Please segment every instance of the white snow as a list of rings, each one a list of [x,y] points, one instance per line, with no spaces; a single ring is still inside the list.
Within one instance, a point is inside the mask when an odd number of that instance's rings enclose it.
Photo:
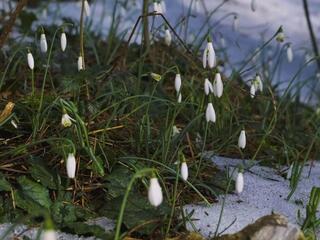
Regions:
[[[218,232],[226,231],[223,233],[233,233],[239,231],[247,225],[253,222],[259,218],[272,212],[280,213],[287,217],[291,223],[301,223],[305,215],[305,207],[308,202],[310,192],[313,186],[320,187],[320,163],[315,161],[309,178],[308,175],[310,167],[308,163],[303,170],[302,176],[297,189],[290,201],[285,200],[290,192],[289,185],[289,181],[279,175],[275,169],[256,165],[249,170],[244,172],[244,190],[240,195],[234,194],[227,194],[221,222]],[[195,211],[191,218],[194,219],[193,223],[198,231],[205,236],[212,236],[216,230],[219,217],[224,196],[220,196],[219,203],[215,203],[208,207],[201,204],[193,204],[185,206],[185,211],[189,213]],[[233,168],[244,162],[242,160],[232,159],[221,157],[214,157],[213,162],[223,169],[230,168],[231,172]],[[303,218],[297,219],[298,210]],[[244,161],[248,165],[250,161]],[[192,229],[191,223],[188,228]]]

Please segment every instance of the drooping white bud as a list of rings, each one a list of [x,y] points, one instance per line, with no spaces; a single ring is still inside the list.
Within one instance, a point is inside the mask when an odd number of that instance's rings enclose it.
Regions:
[[[43,32],[40,36],[40,49],[42,53],[46,53],[47,51],[47,42],[46,37],[44,33]]]
[[[178,134],[180,134],[180,130],[175,124],[172,129],[172,135],[175,136]]]
[[[18,126],[15,120],[12,120],[10,121],[13,127],[17,129],[18,129]]]
[[[254,13],[255,12],[257,7],[256,4],[256,0],[251,0],[251,9]]]
[[[215,76],[215,78],[213,86],[213,92],[216,97],[220,98],[222,96],[223,92],[223,82],[222,82],[220,73],[217,73]]]
[[[276,37],[276,41],[280,42],[281,43],[284,41],[285,37],[284,33],[282,28],[281,27]]]
[[[210,82],[208,78],[206,78],[204,84],[204,90],[206,95],[210,94],[210,91],[212,94],[213,90],[213,86],[211,82]]]
[[[236,191],[239,195],[243,190],[244,186],[244,180],[243,173],[241,172],[239,172],[236,179]]]
[[[65,112],[62,116],[61,120],[61,124],[65,127],[70,127],[72,125],[72,121],[73,119],[66,113]]]
[[[177,93],[179,93],[181,88],[182,81],[181,80],[181,76],[178,72],[175,77],[175,89]]]
[[[76,162],[75,157],[73,153],[69,153],[66,161],[66,168],[68,177],[73,179],[74,177],[75,179],[76,167]]]
[[[56,240],[57,238],[57,236],[55,230],[51,229],[47,229],[49,230],[44,230],[41,234],[41,235],[40,239],[43,240]]]
[[[256,74],[255,83],[255,87],[256,91],[258,89],[261,93],[263,90],[263,84],[261,78],[259,74]]]
[[[34,60],[33,56],[31,52],[28,52],[27,56],[27,60],[29,68],[32,70],[34,69]]]
[[[290,43],[287,48],[287,59],[290,64],[293,60],[293,51]]]
[[[78,67],[78,71],[84,70],[83,69],[83,57],[81,56],[78,57],[78,63],[77,61]]]
[[[186,162],[184,162],[186,161],[182,162],[181,167],[181,175],[184,181],[185,179],[185,182],[188,178],[188,167]]]
[[[169,46],[171,45],[172,37],[169,29],[165,29],[165,43],[168,47]]]
[[[87,17],[89,17],[91,15],[91,11],[90,6],[87,0],[85,0],[84,3],[84,12]]]
[[[151,205],[156,207],[160,205],[161,204],[163,200],[162,189],[159,183],[157,178],[156,177],[152,177],[150,180],[150,183],[148,191],[148,198]]]
[[[246,146],[246,135],[245,130],[241,130],[238,140],[238,147],[242,149],[244,149]]]
[[[64,52],[66,48],[67,44],[67,40],[65,32],[62,32],[60,39],[61,50]]]
[[[205,68],[207,67],[207,63],[209,68],[213,68],[215,66],[216,62],[216,58],[215,51],[213,47],[212,41],[209,38],[205,49],[203,53],[203,67]]]
[[[250,94],[251,98],[254,98],[255,97],[256,89],[254,81],[252,81],[250,89]]]
[[[215,111],[213,107],[212,103],[208,103],[206,111],[206,120],[207,122],[211,122],[215,123],[216,121],[216,116]]]

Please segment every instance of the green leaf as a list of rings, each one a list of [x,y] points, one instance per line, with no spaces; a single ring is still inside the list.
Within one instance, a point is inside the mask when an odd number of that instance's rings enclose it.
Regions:
[[[28,212],[30,215],[35,216],[42,216],[45,212],[45,211],[44,207],[39,204],[29,197],[20,191],[15,191],[13,192],[16,206]]]
[[[5,179],[5,176],[0,173],[0,192],[3,191],[11,191],[11,186],[9,182]]]
[[[111,196],[113,198],[121,196],[125,193],[127,186],[131,179],[133,174],[132,173],[128,168],[122,166],[118,166],[118,167],[112,170],[111,174],[110,174],[105,178],[107,182],[104,187],[108,189],[108,192]]]
[[[111,234],[107,234],[102,227],[95,225],[91,225],[81,222],[76,222],[72,223],[67,223],[66,226],[68,229],[70,231],[75,234],[79,235],[90,236],[94,236],[101,239],[107,239],[105,240],[112,239],[113,239],[113,235],[112,237]]]
[[[52,189],[57,190],[59,185],[61,185],[60,179],[59,175],[51,170],[46,166],[42,163],[44,162],[39,159],[30,159],[29,162],[31,166],[29,170],[33,179],[40,183],[46,187]]]
[[[140,225],[146,222],[150,222],[143,227],[138,229],[140,233],[146,234],[150,234],[159,224],[165,215],[169,214],[170,210],[169,206],[165,203],[161,204],[158,208],[152,207],[147,200],[146,196],[142,196],[141,194],[135,192],[130,194],[126,207],[124,214],[123,222],[128,229],[130,229],[138,225]],[[106,216],[112,219],[117,219],[118,217],[119,211],[123,198],[122,196],[108,201],[103,209],[101,209],[101,213]]]
[[[21,176],[17,180],[22,189],[22,193],[40,205],[48,209],[49,209],[52,203],[50,198],[49,195],[48,189],[43,186],[40,184],[33,181],[29,179],[25,176]]]

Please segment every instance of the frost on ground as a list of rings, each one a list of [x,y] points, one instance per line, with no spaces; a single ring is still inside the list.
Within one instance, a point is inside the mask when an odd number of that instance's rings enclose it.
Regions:
[[[290,201],[285,200],[290,192],[289,181],[280,175],[275,169],[259,166],[254,166],[249,171],[244,171],[245,185],[244,190],[240,195],[234,194],[230,194],[226,195],[226,200],[220,225],[217,232],[232,233],[238,232],[247,225],[253,222],[259,218],[272,212],[279,213],[287,217],[289,222],[299,224],[304,219],[305,213],[305,207],[308,202],[310,192],[313,186],[320,187],[320,162],[314,162],[311,171],[310,177],[308,177],[310,167],[310,163],[305,166],[297,189]],[[199,204],[193,204],[185,206],[185,211],[188,213],[194,212],[191,218],[195,229],[205,236],[213,236],[216,230],[220,214],[224,195],[218,202],[209,207]],[[232,159],[221,157],[214,157],[213,161],[219,168],[224,169],[229,168],[230,172],[241,163],[248,165],[249,161],[244,162],[240,160]],[[191,223],[187,228],[194,230]],[[300,220],[298,217],[298,212],[300,212]]]

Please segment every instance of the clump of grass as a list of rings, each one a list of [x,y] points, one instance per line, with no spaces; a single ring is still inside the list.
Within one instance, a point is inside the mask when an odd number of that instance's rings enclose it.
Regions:
[[[0,106],[4,109],[9,100],[15,104],[14,108],[4,110],[0,124],[2,137],[0,157],[0,190],[1,222],[9,221],[39,224],[50,217],[56,228],[76,233],[104,238],[109,237],[98,227],[90,227],[83,222],[90,218],[104,216],[118,220],[116,237],[129,236],[161,238],[186,231],[186,222],[193,216],[185,216],[182,206],[198,200],[211,205],[219,194],[229,191],[230,181],[212,165],[211,160],[204,157],[204,151],[210,151],[218,155],[262,160],[264,164],[275,165],[290,163],[318,156],[319,138],[314,134],[318,129],[316,121],[319,117],[311,107],[294,100],[289,87],[283,96],[277,94],[277,89],[264,78],[264,90],[252,99],[247,85],[241,75],[252,59],[246,59],[241,67],[229,77],[222,74],[223,94],[218,97],[204,95],[203,84],[206,77],[212,81],[219,72],[218,67],[228,63],[218,59],[218,65],[204,70],[198,55],[198,47],[185,44],[162,13],[148,13],[146,6],[141,19],[146,32],[148,18],[162,19],[163,23],[153,44],[147,43],[150,35],[144,31],[144,44],[126,42],[114,33],[118,31],[113,27],[107,42],[101,39],[85,25],[84,4],[82,0],[80,33],[72,34],[78,23],[69,23],[62,26],[44,26],[50,48],[46,54],[41,54],[36,44],[9,42],[10,47],[1,65],[1,87],[2,95]],[[148,181],[150,169],[156,173],[163,190],[164,202],[157,209],[147,202]],[[65,164],[70,153],[75,154],[76,168],[75,178],[68,178]],[[208,102],[213,104],[216,115],[216,121],[206,122],[205,113]],[[68,35],[68,47],[63,53],[60,49],[58,37],[62,30]],[[170,45],[165,43],[160,35],[163,26],[170,29],[173,39]],[[187,181],[180,173],[180,162],[182,154],[188,166],[189,176]],[[35,68],[30,71],[25,60],[27,55],[26,47],[33,53]],[[238,136],[244,128],[246,132],[247,143],[244,149],[238,147]],[[71,123],[63,127],[60,123],[64,113],[72,118]],[[182,87],[174,88],[175,75],[180,74]],[[257,50],[262,51],[276,36],[278,32]],[[81,56],[82,68],[77,69],[77,58]],[[10,123],[11,119],[17,122],[17,129]],[[176,100],[181,93],[181,101]],[[202,41],[208,37],[204,34]],[[219,57],[220,49],[216,49]]]

